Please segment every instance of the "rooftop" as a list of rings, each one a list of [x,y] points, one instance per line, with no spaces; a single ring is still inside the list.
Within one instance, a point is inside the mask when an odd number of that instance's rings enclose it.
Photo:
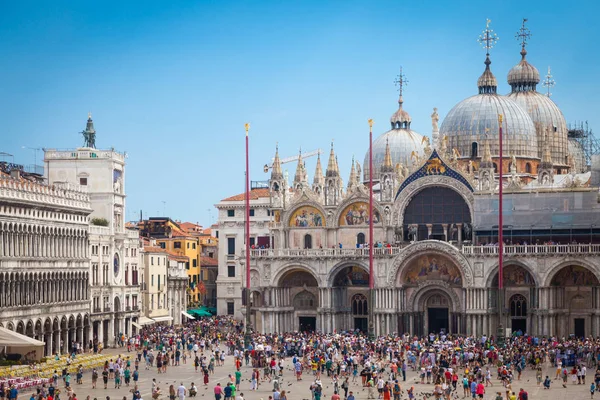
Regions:
[[[268,198],[270,197],[269,190],[268,188],[255,188],[257,189],[252,189],[250,192],[250,200],[257,200],[261,198]],[[245,192],[240,194],[229,197],[222,200],[223,202],[230,201],[241,201],[245,200],[246,193]]]

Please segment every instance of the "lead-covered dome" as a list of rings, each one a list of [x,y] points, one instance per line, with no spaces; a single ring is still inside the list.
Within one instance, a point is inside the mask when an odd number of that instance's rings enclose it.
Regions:
[[[401,95],[398,101],[399,105],[398,109],[390,118],[391,129],[378,137],[373,142],[372,150],[373,152],[373,181],[378,180],[381,168],[384,163],[386,144],[389,143],[392,162],[394,166],[398,163],[402,163],[406,167],[411,161],[411,154],[414,152],[421,156],[423,155],[425,146],[424,137],[418,133],[410,129],[411,122],[411,118],[408,112],[403,109],[403,99]],[[367,151],[364,161],[363,174],[364,181],[369,181],[369,151]]]
[[[513,100],[527,112],[533,121],[535,127],[538,145],[538,157],[542,157],[545,141],[549,140],[550,150],[553,163],[559,165],[567,165],[568,148],[568,130],[565,118],[555,103],[547,96],[537,92],[536,88],[541,79],[537,68],[527,62],[526,57],[527,53],[524,43],[521,52],[522,60],[510,70],[507,79],[511,87],[511,92],[507,97]]]
[[[524,109],[511,99],[497,94],[497,88],[496,79],[492,73],[490,67],[491,62],[488,56],[485,61],[486,69],[478,81],[479,94],[465,99],[452,108],[445,118],[440,128],[440,137],[448,136],[448,145],[450,149],[457,149],[462,157],[478,157],[482,155],[482,151],[487,141],[493,157],[499,154],[499,130],[498,115],[503,115],[503,152],[505,156],[513,156],[528,158],[538,158],[538,149],[536,131],[532,119]]]

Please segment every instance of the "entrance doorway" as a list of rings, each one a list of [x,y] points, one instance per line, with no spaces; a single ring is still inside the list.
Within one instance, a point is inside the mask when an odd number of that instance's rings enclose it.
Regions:
[[[581,338],[585,336],[585,319],[583,318],[575,318],[574,321],[574,333],[577,338]]]
[[[299,317],[299,331],[301,332],[305,331],[310,332],[314,332],[316,329],[316,317]]]
[[[355,317],[354,320],[354,329],[362,332],[365,333],[368,331],[368,318],[362,317]]]
[[[524,319],[512,318],[511,323],[511,328],[513,333],[518,331],[520,330],[522,334],[526,334],[526,329],[527,323],[526,319]]]
[[[433,308],[429,307],[428,310],[428,329],[429,333],[439,333],[442,329],[446,332],[449,332],[449,321],[448,308]]]

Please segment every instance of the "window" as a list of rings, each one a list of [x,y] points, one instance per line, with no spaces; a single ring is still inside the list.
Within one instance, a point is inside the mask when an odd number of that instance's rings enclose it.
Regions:
[[[365,243],[365,234],[363,233],[359,233],[357,236],[357,244],[360,245],[364,245]]]
[[[197,259],[193,259],[193,265],[192,265],[195,269],[197,266]]]
[[[154,259],[155,258],[151,257],[151,265],[154,265]]]
[[[511,317],[527,317],[527,303],[525,297],[519,294],[515,294],[511,299],[510,304],[510,313]]]
[[[249,245],[251,246],[255,245],[255,239],[254,237],[250,237]]]
[[[235,215],[235,210],[231,209],[227,210],[227,216],[230,217],[234,217]]]
[[[271,210],[267,209],[267,216],[271,216]]]
[[[158,289],[160,292],[161,288],[161,278],[159,274],[158,276]]]
[[[249,216],[255,216],[255,211],[254,209],[250,209],[249,212]]]
[[[151,301],[150,308],[151,310],[154,309],[154,294],[152,294],[151,297]]]
[[[215,231],[215,236],[218,240],[219,236],[219,231]]]
[[[231,238],[227,238],[228,250],[228,255],[234,255],[235,253],[235,238],[233,237],[229,237]]]
[[[187,249],[190,249],[190,244],[191,243],[187,242]]]
[[[174,248],[179,249],[181,248],[181,242],[174,242]]]
[[[192,249],[196,249],[196,243],[192,243]]]
[[[82,177],[78,180],[80,181],[80,185],[85,186],[87,186],[87,178]]]
[[[189,270],[190,269],[190,265],[189,261],[187,262],[186,263],[186,269]]]
[[[312,237],[310,234],[306,234],[304,237],[304,248],[307,249],[311,249],[312,247]]]
[[[166,244],[165,242],[161,242],[160,244],[159,242],[160,248],[164,249],[166,248]]]
[[[472,142],[471,149],[471,158],[477,158],[478,156],[478,143],[476,142]]]
[[[352,298],[352,313],[355,315],[368,315],[368,304],[366,296],[363,294],[355,294]]]
[[[531,172],[532,174],[532,170],[531,165],[528,161],[528,163],[526,163],[525,168],[525,172],[530,174]]]
[[[151,278],[151,286],[154,286],[154,276],[152,273]]]
[[[227,315],[233,315],[234,313],[234,302],[227,302]]]
[[[235,277],[235,265],[228,265],[228,277]]]

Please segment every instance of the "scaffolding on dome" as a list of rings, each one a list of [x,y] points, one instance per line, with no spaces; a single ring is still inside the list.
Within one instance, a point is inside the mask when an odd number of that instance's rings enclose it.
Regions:
[[[568,125],[568,137],[576,140],[581,146],[584,152],[586,165],[591,166],[591,159],[592,155],[600,154],[600,140],[594,137],[592,130],[590,129],[587,121],[583,122],[576,122]]]

